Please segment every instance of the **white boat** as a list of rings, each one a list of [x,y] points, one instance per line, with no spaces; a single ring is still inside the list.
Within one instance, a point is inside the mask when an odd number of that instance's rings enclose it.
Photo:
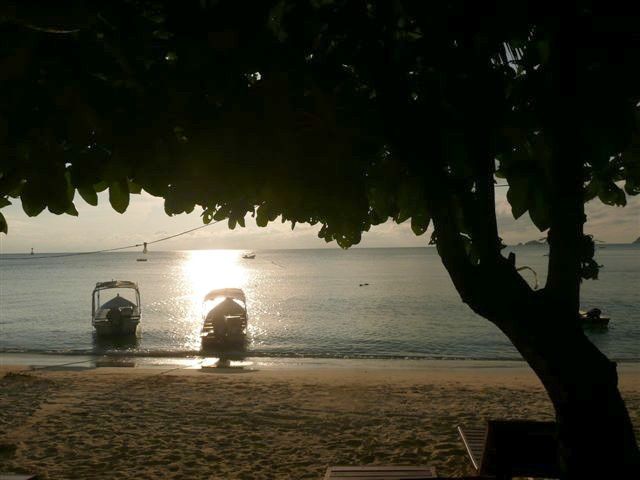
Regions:
[[[246,343],[247,325],[248,320],[245,293],[240,289],[234,288],[212,290],[203,299],[203,325],[201,333],[201,341],[202,349],[233,347],[241,347]]]
[[[135,335],[137,327],[140,321],[141,313],[139,288],[135,282],[113,280],[106,282],[98,282],[93,290],[92,299],[92,324],[98,336],[120,336]],[[106,290],[116,290],[119,289],[125,291],[133,290],[132,294],[127,296],[133,297],[131,300],[120,295],[119,292],[105,302],[101,304],[101,296],[105,296]]]
[[[242,255],[243,260],[244,259],[255,259],[256,255],[254,252],[247,252]]]

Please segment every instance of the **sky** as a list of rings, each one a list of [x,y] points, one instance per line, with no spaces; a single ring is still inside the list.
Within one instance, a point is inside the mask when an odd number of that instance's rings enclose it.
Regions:
[[[150,241],[203,225],[198,212],[169,217],[165,214],[162,199],[146,194],[132,195],[130,207],[123,215],[113,211],[109,205],[107,191],[99,195],[99,207],[89,206],[77,195],[75,202],[80,216],[54,215],[45,210],[39,216],[31,218],[24,213],[18,200],[2,210],[9,224],[9,235],[0,234],[0,253],[24,253],[33,248],[36,253],[55,252],[77,252],[104,249]],[[340,248],[333,242],[328,244],[316,236],[320,226],[297,225],[292,232],[289,224],[283,224],[277,221],[264,228],[256,227],[254,218],[246,217],[247,227],[229,230],[225,221],[183,236],[150,247],[157,250],[180,250],[225,248],[247,250],[309,248]],[[640,236],[640,197],[629,197],[626,208],[605,206],[597,200],[587,203],[588,222],[585,231],[599,240],[609,243],[629,243]],[[418,247],[427,245],[431,231],[419,237],[412,233],[409,221],[399,225],[387,221],[365,233],[359,247]],[[526,214],[516,221],[505,197],[507,189],[497,189],[496,208],[501,237],[508,245],[540,238],[544,235],[537,230]]]

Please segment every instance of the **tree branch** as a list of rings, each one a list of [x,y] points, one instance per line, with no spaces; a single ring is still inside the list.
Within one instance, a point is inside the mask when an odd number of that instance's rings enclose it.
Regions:
[[[393,152],[407,165],[418,171],[426,185],[426,196],[435,231],[437,249],[442,261],[463,301],[477,313],[495,322],[517,318],[510,314],[513,310],[508,307],[533,292],[528,284],[517,272],[512,264],[500,255],[495,208],[492,162],[487,150],[479,145],[479,155],[485,155],[480,161],[484,166],[479,177],[478,196],[483,212],[490,221],[481,227],[474,220],[476,237],[484,254],[484,262],[477,267],[471,263],[456,221],[456,211],[452,202],[453,185],[444,168],[442,153],[436,146],[441,145],[440,130],[442,112],[436,109],[437,102],[429,109],[409,103],[410,91],[404,70],[394,55],[398,46],[390,32],[393,22],[393,14],[381,20],[383,39],[379,56],[382,60],[377,64],[372,76],[377,93],[377,97]],[[430,150],[426,153],[423,145],[429,145]]]

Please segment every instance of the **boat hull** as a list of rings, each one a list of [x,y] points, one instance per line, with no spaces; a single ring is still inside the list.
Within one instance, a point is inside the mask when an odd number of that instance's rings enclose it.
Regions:
[[[201,346],[202,350],[220,349],[238,349],[242,348],[246,345],[247,337],[247,321],[245,315],[214,315],[209,316],[203,327],[201,334]]]
[[[610,319],[607,317],[601,317],[601,318],[594,320],[586,319],[588,320],[582,319],[581,322],[583,326],[583,327],[590,328],[604,328],[608,327]]]
[[[222,350],[240,350],[245,348],[247,343],[246,334],[243,334],[239,336],[226,336],[222,337],[212,334],[208,335],[203,335],[201,338],[201,348],[203,351]]]
[[[201,333],[201,347],[202,351],[210,350],[225,351],[246,349],[247,337],[247,323],[248,323],[244,293],[240,290],[234,289],[212,291],[205,299],[213,301],[220,297],[227,297],[215,306],[204,316],[204,321]]]
[[[593,309],[587,312],[583,311],[579,311],[579,320],[581,324],[584,328],[607,328],[610,321],[610,317],[602,315],[600,309]]]
[[[139,318],[126,318],[115,321],[107,319],[103,320],[96,320],[93,325],[98,336],[132,336],[136,335],[138,325],[140,321]]]

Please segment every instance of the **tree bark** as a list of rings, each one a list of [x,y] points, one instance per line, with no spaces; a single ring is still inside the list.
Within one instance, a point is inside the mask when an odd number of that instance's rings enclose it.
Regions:
[[[546,291],[530,292],[513,277],[509,270],[512,266],[505,261],[491,268],[477,269],[472,272],[458,270],[459,260],[451,260],[449,247],[440,249],[443,262],[463,299],[475,312],[492,321],[508,338],[540,379],[554,407],[558,426],[559,460],[564,479],[640,478],[640,456],[632,424],[618,388],[616,364],[608,360],[588,339],[575,319],[559,316],[556,299]]]
[[[441,201],[441,206],[434,209],[434,221],[438,238],[438,250],[443,262],[464,302],[477,313],[491,321],[505,334],[538,376],[552,401],[558,426],[559,462],[565,479],[616,478],[640,478],[640,455],[630,419],[619,390],[615,363],[610,361],[587,339],[577,319],[579,296],[579,263],[578,252],[561,243],[564,235],[557,235],[552,242],[559,242],[552,254],[563,256],[551,269],[572,267],[573,276],[561,272],[541,291],[533,292],[516,271],[513,265],[501,256],[485,258],[477,267],[466,261],[458,233],[446,214],[446,204]],[[563,227],[563,232],[576,238],[581,231],[581,215],[573,215],[574,221]]]
[[[519,351],[541,380],[554,406],[558,426],[559,460],[565,479],[616,478],[640,478],[640,455],[631,422],[623,400],[618,389],[618,380],[615,363],[610,361],[586,338],[579,325],[572,321],[564,321],[553,314],[555,303],[544,291],[514,305],[519,308],[506,318],[496,319],[496,323]]]

